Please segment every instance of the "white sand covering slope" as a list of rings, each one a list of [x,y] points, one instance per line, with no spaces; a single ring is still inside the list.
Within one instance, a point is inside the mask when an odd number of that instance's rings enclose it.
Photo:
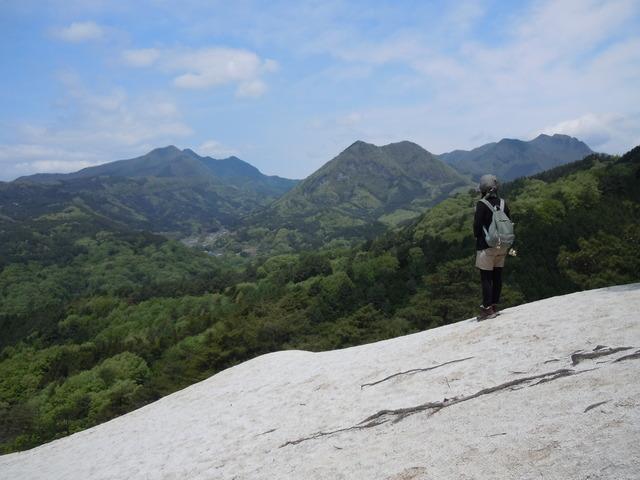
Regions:
[[[458,479],[640,479],[640,283],[553,298],[507,310],[500,317],[483,322],[467,321],[401,338],[343,350],[315,354],[297,351],[268,354],[230,369],[143,408],[102,425],[34,449],[0,457],[0,479],[307,479]]]

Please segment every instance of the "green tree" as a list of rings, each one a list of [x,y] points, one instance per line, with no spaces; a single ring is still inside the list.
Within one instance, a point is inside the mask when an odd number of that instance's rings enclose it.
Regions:
[[[619,237],[605,233],[601,231],[587,239],[581,237],[578,241],[578,251],[571,251],[562,246],[557,259],[558,264],[562,271],[574,282],[583,289],[590,289],[640,281],[640,257],[637,246],[640,242],[640,225],[628,225]]]

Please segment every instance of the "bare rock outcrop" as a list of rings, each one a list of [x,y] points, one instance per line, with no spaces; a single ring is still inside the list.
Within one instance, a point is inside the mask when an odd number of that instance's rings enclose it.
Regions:
[[[96,427],[25,452],[0,457],[0,478],[23,479],[376,479],[390,480],[495,479],[639,479],[640,471],[640,283],[556,297],[506,310],[499,317],[480,323],[470,320],[405,337],[342,350],[322,353],[291,351],[265,355],[230,369],[136,411]]]

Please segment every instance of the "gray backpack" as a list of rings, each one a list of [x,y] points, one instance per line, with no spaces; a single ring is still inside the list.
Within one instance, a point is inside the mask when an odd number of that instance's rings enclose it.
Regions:
[[[490,223],[488,231],[484,226],[483,229],[485,236],[485,240],[490,247],[503,248],[509,248],[513,243],[515,238],[513,224],[504,211],[504,200],[500,199],[499,207],[495,207],[484,198],[480,200],[492,210],[493,214],[491,223]]]

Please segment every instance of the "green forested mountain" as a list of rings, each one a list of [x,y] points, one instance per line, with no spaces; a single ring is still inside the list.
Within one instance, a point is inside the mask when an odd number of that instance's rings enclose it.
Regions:
[[[468,180],[418,145],[407,141],[379,147],[359,140],[304,180],[264,210],[245,219],[245,228],[241,228],[234,239],[255,245],[263,250],[309,248],[337,239],[366,238],[417,216],[458,189],[465,188],[471,184]]]
[[[235,157],[219,160],[208,157],[201,157],[189,149],[181,150],[171,146],[157,149],[141,157],[90,167],[71,174],[39,174],[20,178],[13,182],[0,184],[0,214],[10,217],[19,209],[22,215],[30,215],[33,202],[39,202],[51,212],[70,207],[82,207],[128,227],[172,234],[179,237],[195,233],[212,231],[236,225],[241,217],[266,205],[293,187],[297,181],[262,174],[254,167]],[[46,202],[38,198],[46,195]],[[23,203],[18,202],[17,197],[23,198]]]
[[[11,443],[15,446],[30,446],[56,435],[55,430],[72,431],[66,419],[51,430],[43,420],[49,407],[61,414],[55,401],[45,408],[37,398],[59,392],[62,378],[86,378],[85,369],[97,363],[115,368],[101,371],[103,383],[91,391],[100,395],[105,406],[116,402],[121,413],[133,405],[129,400],[148,401],[138,396],[139,387],[127,375],[139,375],[145,364],[138,356],[127,353],[113,355],[114,341],[137,342],[141,338],[127,338],[120,329],[113,339],[96,340],[95,334],[114,324],[104,314],[116,305],[135,305],[153,298],[163,298],[166,306],[171,298],[182,299],[176,302],[183,305],[189,302],[188,295],[219,291],[242,278],[238,270],[241,259],[222,261],[157,235],[129,230],[81,205],[73,205],[60,211],[50,210],[47,185],[35,190],[26,185],[22,190],[25,198],[18,198],[12,216],[0,216],[0,388],[0,444]],[[148,318],[148,338],[157,352],[168,345],[166,337],[175,333],[161,321],[163,306]],[[71,312],[79,308],[78,313],[94,310],[97,315],[83,323],[74,320]],[[194,327],[195,318],[184,324],[185,333],[202,331],[202,326]],[[33,216],[26,215],[21,208],[28,198]],[[124,369],[126,378],[121,378],[119,368]]]
[[[105,421],[235,364],[264,353],[284,349],[334,349],[396,336],[464,319],[475,314],[480,301],[479,278],[473,265],[474,251],[471,223],[477,195],[470,189],[448,198],[407,225],[354,248],[328,246],[313,251],[254,258],[249,265],[230,265],[155,236],[113,230],[101,217],[73,209],[62,215],[43,215],[32,229],[3,238],[2,246],[12,254],[0,273],[0,318],[3,334],[0,355],[0,444],[4,452],[27,448]],[[502,307],[583,289],[640,281],[640,204],[640,146],[621,157],[596,155],[502,186],[516,224],[518,257],[507,259]],[[12,228],[3,222],[3,235]]]
[[[75,298],[104,294],[116,294],[122,297],[137,299],[158,295],[173,295],[180,292],[201,291],[203,281],[212,290],[226,286],[226,275],[232,270],[224,267],[221,261],[192,250],[158,235],[130,230],[81,206],[72,206],[60,211],[49,212],[44,210],[37,217],[16,218],[0,217],[0,348],[36,332],[42,333],[55,327],[55,320]],[[47,198],[42,196],[40,201],[46,204]]]
[[[565,135],[555,134],[551,136],[542,134],[530,141],[524,141],[513,139],[503,139],[498,142],[489,143],[470,151],[458,150],[438,155],[440,159],[450,165],[463,174],[470,175],[475,179],[486,173],[493,173],[503,180],[512,180],[519,177],[528,176],[567,163],[581,159],[593,152],[586,144],[575,138]]]

